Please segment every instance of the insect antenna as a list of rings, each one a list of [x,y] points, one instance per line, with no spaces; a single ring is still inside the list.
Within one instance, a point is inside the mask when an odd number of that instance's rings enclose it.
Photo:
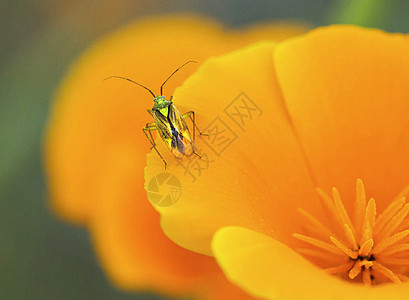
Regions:
[[[175,70],[163,83],[160,88],[160,95],[163,95],[163,87],[165,84],[176,72],[189,63],[197,63],[197,61],[189,61],[185,63]]]
[[[116,76],[111,76],[106,78],[105,77],[104,81],[107,80],[111,78],[117,78],[126,80],[138,85],[147,90],[151,93],[154,98],[156,97],[154,93],[148,88],[130,79],[124,77]]]

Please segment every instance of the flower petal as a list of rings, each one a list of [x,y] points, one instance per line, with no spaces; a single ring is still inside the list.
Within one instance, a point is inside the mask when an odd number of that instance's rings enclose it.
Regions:
[[[271,237],[240,227],[226,227],[221,229],[216,233],[212,242],[212,250],[217,260],[229,279],[256,297],[272,299],[362,299],[367,289],[356,285],[350,284],[329,275],[320,270],[294,251]]]
[[[59,90],[48,127],[45,159],[52,206],[59,215],[67,220],[88,225],[96,244],[98,254],[110,277],[120,286],[129,289],[145,288],[154,289],[163,289],[162,292],[182,295],[199,293],[211,298],[245,298],[241,291],[227,282],[212,258],[192,253],[175,245],[163,233],[158,224],[158,215],[148,202],[142,186],[143,168],[150,145],[141,130],[151,119],[146,110],[152,106],[152,99],[146,91],[125,81],[117,80],[102,81],[107,77],[113,75],[125,76],[147,85],[156,93],[165,78],[178,66],[190,59],[202,62],[210,55],[218,55],[236,48],[262,37],[273,38],[279,33],[274,25],[250,29],[241,34],[223,30],[220,25],[206,19],[180,16],[163,16],[136,23],[105,38],[94,45],[73,67]],[[195,70],[196,66],[192,64],[182,70],[166,84],[164,91],[167,96],[171,96],[175,86],[180,85],[185,78]],[[294,27],[286,33],[280,32],[279,39],[306,30],[300,27]]]
[[[177,161],[163,145],[163,141],[157,140],[157,147],[168,163],[168,170],[183,182],[181,199],[172,207],[156,207],[162,215],[162,227],[167,235],[177,243],[191,250],[211,255],[210,241],[215,231],[221,227],[229,225],[238,225],[254,229],[272,235],[289,244],[293,244],[297,241],[291,237],[291,233],[301,230],[291,219],[300,217],[294,207],[316,205],[317,196],[306,165],[289,121],[274,73],[274,68],[271,57],[275,44],[270,42],[256,44],[223,56],[209,60],[177,90],[174,96],[174,102],[181,112],[196,110],[196,124],[211,136],[196,136],[196,148],[202,159],[195,156]],[[145,176],[146,182],[164,170],[163,163],[154,151],[149,154]],[[252,113],[242,120],[237,117],[237,113],[246,114],[246,104],[250,107]],[[215,131],[224,132],[218,135]]]
[[[231,48],[217,42],[223,34],[219,26],[207,20],[184,17],[169,16],[149,19],[134,24],[99,41],[79,60],[63,83],[54,106],[47,136],[46,151],[46,164],[52,204],[56,212],[66,219],[83,223],[87,220],[94,203],[93,173],[98,173],[102,155],[107,145],[113,144],[123,140],[137,141],[146,140],[141,130],[149,120],[149,115],[146,110],[152,106],[152,99],[146,90],[121,80],[102,81],[110,75],[125,76],[152,87],[156,93],[163,80],[178,66],[190,59],[202,60],[212,54],[220,53]],[[176,76],[165,86],[165,93],[171,95],[174,87],[181,84],[186,75],[192,73],[197,66],[193,65],[183,71],[183,76]],[[149,142],[137,144],[142,156],[150,149]],[[173,63],[163,64],[165,60]],[[208,41],[197,47],[204,40]]]
[[[137,22],[100,40],[80,58],[70,71],[57,93],[48,126],[45,148],[45,164],[52,208],[63,218],[73,222],[82,223],[86,222],[96,201],[93,188],[94,173],[98,172],[105,146],[126,140],[139,141],[138,147],[142,156],[149,151],[150,145],[141,131],[142,127],[151,120],[146,110],[152,107],[151,99],[147,91],[128,82],[118,80],[102,81],[106,77],[114,75],[125,76],[149,86],[156,93],[166,77],[183,63],[191,59],[202,62],[211,55],[218,55],[239,47],[260,38],[275,38],[280,39],[300,33],[307,29],[301,25],[279,26],[280,30],[273,24],[251,28],[239,35],[232,31],[226,31],[219,24],[204,18],[177,15],[152,18]],[[164,91],[169,97],[176,87],[198,67],[192,64],[181,71],[166,84]]]
[[[339,187],[341,195],[354,199],[354,181],[358,178],[363,178],[368,195],[375,198],[380,205],[380,212],[409,182],[409,122],[407,117],[409,113],[409,38],[403,35],[386,33],[379,30],[372,30],[349,26],[333,26],[315,30],[304,36],[286,41],[280,44],[274,54],[278,79],[292,120],[311,167],[317,185],[327,191],[333,186]]]
[[[314,299],[318,300],[335,299],[364,299],[373,300],[404,299],[409,291],[409,283],[398,284],[386,284],[370,287],[348,282],[327,274],[313,265],[293,250],[271,237],[244,228],[231,226],[220,229],[215,235],[212,242],[212,250],[216,259],[228,278],[246,291],[254,296],[269,299],[287,299],[291,300]]]
[[[99,201],[94,210],[90,224],[90,229],[101,261],[110,278],[120,287],[130,290],[152,290],[168,295],[183,297],[194,294],[209,299],[223,299],[233,297],[237,297],[245,299],[250,298],[243,292],[227,281],[214,259],[209,257],[186,250],[176,245],[163,234],[159,224],[159,215],[144,198],[144,192],[142,186],[138,188],[138,184],[142,185],[144,175],[137,171],[142,159],[135,147],[126,144],[111,147],[105,158],[105,162],[102,174],[97,187]]]

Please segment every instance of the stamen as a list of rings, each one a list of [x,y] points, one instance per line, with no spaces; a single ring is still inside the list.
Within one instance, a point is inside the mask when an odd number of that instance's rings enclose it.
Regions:
[[[372,229],[374,225],[376,213],[376,208],[375,199],[371,198],[368,203],[365,209],[364,216],[364,218],[362,230],[361,245],[370,239],[372,239],[373,234]]]
[[[407,185],[395,198],[394,200],[400,199],[406,197],[409,193],[409,185]]]
[[[387,278],[391,280],[392,282],[400,284],[401,282],[400,280],[392,271],[381,264],[377,262],[374,262],[372,268],[376,271],[382,274]]]
[[[330,240],[341,250],[349,257],[352,259],[356,259],[358,256],[357,252],[353,251],[347,247],[339,241],[334,237],[330,236]]]
[[[350,244],[353,250],[358,250],[358,246],[351,228],[346,224],[344,224],[345,232],[345,233]]]
[[[320,259],[326,260],[326,264],[334,265],[324,269],[329,274],[344,274],[343,278],[356,279],[362,272],[362,281],[367,286],[391,281],[397,283],[409,281],[409,253],[409,227],[409,204],[403,196],[409,193],[409,185],[399,195],[381,214],[377,216],[377,208],[374,198],[367,200],[362,180],[358,179],[356,183],[356,197],[354,205],[353,224],[336,187],[332,189],[332,199],[322,189],[317,188],[318,193],[330,213],[330,221],[335,220],[332,227],[322,222],[308,212],[299,207],[298,212],[308,221],[306,229],[311,229],[315,236],[321,235],[320,239],[301,234],[293,233],[294,237],[318,249],[302,248],[296,250],[300,253],[314,258],[314,262]],[[328,243],[328,237],[332,244]],[[401,255],[396,257],[393,255]]]
[[[361,241],[360,243],[362,244],[366,242],[367,240],[372,239],[373,235],[372,231],[372,227],[370,226],[369,222],[365,222],[367,223],[364,223],[363,231]]]
[[[384,227],[389,221],[403,206],[405,204],[406,198],[400,198],[391,203],[386,209],[377,219],[375,222],[374,230],[374,234],[377,235],[381,232],[380,231],[384,229]]]
[[[409,220],[407,217],[400,225],[397,229],[397,231],[402,231],[409,228]]]
[[[409,277],[405,275],[401,274],[396,274],[397,277],[403,282],[409,282]]]
[[[320,251],[312,249],[306,248],[297,248],[296,251],[301,254],[306,255],[313,257],[318,258],[321,260],[325,260],[329,262],[338,263],[344,258],[341,256],[335,255],[337,256]]]
[[[384,264],[393,265],[405,266],[409,266],[409,259],[405,258],[383,258],[381,259]]]
[[[340,198],[340,196],[337,189],[333,187],[332,192],[335,206],[339,216],[342,222],[342,224],[348,224],[350,228],[354,231],[354,228],[352,224],[344,206]]]
[[[332,215],[338,222],[342,222],[341,221],[337,212],[334,204],[332,200],[329,195],[325,193],[322,189],[318,188],[316,188],[316,190],[318,194],[323,201],[328,210]]]
[[[408,235],[409,234],[409,230],[405,230],[385,239],[380,242],[374,247],[372,252],[375,254],[379,253],[388,247],[391,246]]]
[[[361,179],[357,179],[356,184],[356,193],[355,210],[354,223],[357,229],[358,228],[362,228],[363,224],[362,220],[362,216],[364,213],[366,205],[366,196],[364,187],[363,182]]]
[[[360,261],[356,261],[353,267],[349,272],[349,274],[348,274],[350,279],[353,279],[360,274],[362,266],[362,262]]]
[[[370,227],[372,228],[374,226],[376,213],[376,204],[374,199],[372,197],[369,201],[367,206],[366,207],[365,212],[364,223],[366,223],[368,222]]]
[[[315,246],[328,251],[332,253],[337,255],[341,255],[343,254],[341,250],[338,248],[334,246],[319,240],[303,235],[294,233],[293,236],[294,237],[300,240],[308,243]]]
[[[361,267],[364,267],[368,269],[373,266],[373,263],[374,262],[365,260],[361,262]]]
[[[369,254],[371,251],[373,247],[374,243],[373,239],[369,239],[363,244],[359,251],[359,256],[365,257],[369,256]]]
[[[324,271],[325,271],[329,274],[343,273],[347,272],[351,269],[354,264],[353,262],[349,262],[338,266],[333,267],[324,269]]]
[[[371,275],[371,271],[370,273],[369,269],[364,269],[362,273],[363,273],[362,276],[363,281],[365,285],[370,286],[371,286],[372,282]]]
[[[310,214],[301,208],[298,208],[299,213],[304,216],[311,226],[315,232],[320,234],[324,236],[328,236],[331,234],[330,232],[323,224]]]
[[[379,234],[379,239],[381,239],[385,237],[389,237],[396,228],[398,228],[398,227],[404,219],[405,219],[409,212],[409,204],[406,204],[390,221],[385,227],[383,231]]]
[[[409,244],[405,243],[407,244],[399,244],[391,246],[384,251],[382,252],[382,256],[392,255],[393,254],[401,252],[408,251],[409,249]]]

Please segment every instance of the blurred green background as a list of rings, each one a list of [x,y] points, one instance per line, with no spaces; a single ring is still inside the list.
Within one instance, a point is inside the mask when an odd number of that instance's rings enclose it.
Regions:
[[[46,187],[42,172],[41,143],[43,132],[53,91],[71,62],[98,37],[138,18],[172,12],[193,12],[213,17],[223,22],[229,27],[237,27],[256,22],[277,19],[289,19],[305,21],[315,26],[338,22],[353,23],[405,33],[409,32],[409,0],[359,0],[355,1],[301,0],[258,0],[193,1],[185,0],[174,1],[120,0],[115,1],[67,0],[0,0],[0,299],[161,299],[160,297],[145,293],[129,295],[117,290],[107,280],[99,266],[86,231],[61,222],[49,212],[46,200]]]

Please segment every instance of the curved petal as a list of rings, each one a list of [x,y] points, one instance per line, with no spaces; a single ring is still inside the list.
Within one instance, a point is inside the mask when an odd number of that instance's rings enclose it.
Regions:
[[[212,249],[216,259],[228,278],[254,296],[269,299],[314,299],[318,300],[333,299],[361,299],[376,300],[399,299],[405,298],[409,290],[409,282],[400,285],[392,284],[386,284],[374,287],[367,287],[357,284],[347,282],[332,276],[328,275],[288,247],[271,237],[240,227],[226,227],[219,230],[215,235],[212,242]]]
[[[141,131],[142,127],[151,120],[146,110],[152,107],[151,96],[142,88],[120,80],[102,81],[106,77],[114,75],[125,76],[149,86],[156,94],[164,79],[177,67],[191,59],[202,62],[211,55],[218,55],[249,43],[256,38],[282,38],[306,31],[302,26],[290,26],[285,33],[283,25],[279,26],[280,30],[273,24],[250,29],[242,35],[226,31],[217,23],[203,18],[183,16],[179,15],[151,18],[131,25],[102,39],[86,52],[72,68],[58,91],[48,125],[45,148],[45,164],[52,208],[64,219],[79,223],[86,222],[94,203],[92,174],[99,172],[99,166],[105,146],[123,140],[139,141],[138,146],[142,155],[148,152],[150,145]],[[167,83],[164,92],[169,96],[197,66],[191,65],[181,71]]]
[[[232,32],[226,32],[218,25],[204,19],[178,16],[170,17],[163,16],[134,24],[99,41],[74,66],[66,79],[61,85],[48,127],[45,159],[52,205],[56,212],[67,220],[88,225],[104,268],[115,283],[126,289],[160,289],[164,293],[183,295],[200,293],[211,299],[246,298],[241,291],[226,281],[213,259],[189,252],[175,245],[164,236],[158,225],[159,217],[146,198],[146,193],[142,188],[143,173],[142,168],[146,161],[145,156],[150,146],[141,129],[152,119],[146,111],[152,104],[150,95],[141,88],[121,80],[102,81],[107,77],[113,75],[125,76],[147,85],[156,92],[163,81],[174,69],[189,59],[203,60],[211,55],[217,55],[252,41],[258,33],[273,38],[277,31],[274,25],[252,29],[239,36]],[[194,71],[196,67],[191,65],[179,72],[165,85],[165,95],[171,95],[175,86],[180,85],[186,76]]]
[[[221,34],[220,27],[209,21],[184,17],[163,17],[136,23],[98,42],[81,58],[63,83],[57,96],[58,101],[54,105],[46,142],[46,164],[52,204],[58,214],[69,220],[83,223],[87,220],[94,197],[92,188],[93,173],[99,173],[100,156],[105,150],[105,146],[124,139],[133,141],[146,139],[141,130],[150,118],[146,111],[152,104],[150,95],[142,88],[120,80],[102,81],[109,76],[116,75],[128,77],[148,85],[156,92],[163,80],[178,66],[190,59],[202,59],[210,54],[221,52],[226,48],[215,42]],[[171,93],[175,86],[180,85],[183,77],[192,72],[197,67],[191,66],[184,71],[184,76],[176,76],[168,83],[164,92]],[[142,156],[149,150],[149,143],[138,143]],[[204,37],[210,41],[198,48],[197,46]],[[149,70],[153,68],[157,70],[148,72],[140,70]],[[162,61],[172,61],[168,64],[163,64]]]
[[[379,210],[382,211],[386,206],[409,182],[409,121],[407,117],[409,113],[409,38],[403,35],[386,33],[379,30],[371,30],[349,26],[333,26],[315,30],[304,36],[286,41],[278,46],[274,56],[278,79],[294,126],[312,169],[318,187],[328,190],[335,185],[343,196],[354,197],[354,181],[358,178],[362,178],[369,195],[379,201]]]
[[[289,121],[274,74],[274,68],[271,57],[275,44],[270,42],[256,44],[223,56],[209,60],[176,91],[173,101],[180,111],[196,110],[196,124],[210,135],[196,138],[196,149],[202,158],[194,156],[177,161],[164,147],[162,141],[157,141],[158,149],[168,163],[168,170],[182,181],[182,194],[180,200],[172,207],[157,207],[162,216],[162,227],[167,235],[177,243],[188,249],[210,255],[210,241],[215,231],[221,227],[229,225],[239,225],[270,234],[289,244],[295,243],[290,233],[301,231],[290,219],[298,217],[295,206],[315,205],[316,195],[308,170]],[[163,163],[153,150],[148,158],[145,174],[146,182],[163,170]]]
[[[138,171],[138,167],[144,158],[140,156],[135,147],[126,144],[111,147],[107,153],[102,174],[97,186],[98,196],[99,201],[93,212],[90,224],[90,229],[101,261],[110,278],[120,287],[133,290],[140,289],[157,291],[167,295],[180,296],[195,295],[207,299],[223,299],[223,297],[239,297],[245,299],[249,298],[236,287],[227,281],[213,258],[198,254],[181,248],[168,239],[163,233],[159,224],[159,214],[153,210],[148,201],[143,200],[145,192],[137,183],[142,185],[143,175]]]

